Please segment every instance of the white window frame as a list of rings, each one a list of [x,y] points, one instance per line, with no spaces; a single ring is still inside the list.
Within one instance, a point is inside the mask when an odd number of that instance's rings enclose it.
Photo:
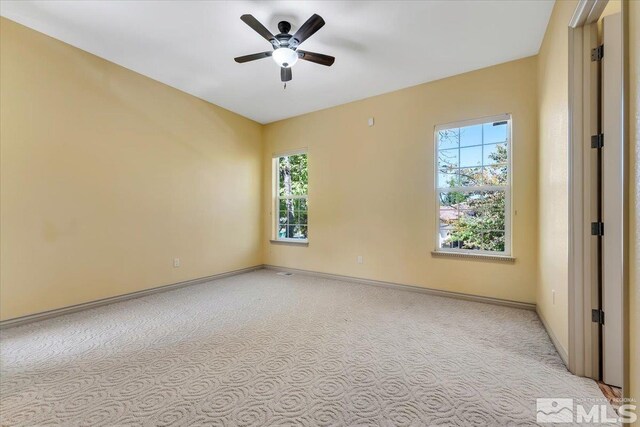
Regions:
[[[498,256],[512,256],[512,143],[512,117],[509,113],[479,118],[448,123],[435,126],[434,131],[434,178],[435,200],[435,252],[442,253],[489,255]],[[438,188],[438,132],[449,129],[458,128],[499,121],[507,121],[507,180],[505,185],[501,186],[473,186]],[[493,191],[500,190],[505,191],[505,251],[492,251],[475,249],[443,248],[440,247],[440,193],[445,192],[451,192]]]
[[[272,176],[273,188],[272,192],[273,196],[273,216],[272,225],[273,227],[272,240],[281,242],[300,243],[308,243],[309,227],[307,216],[307,238],[285,238],[279,237],[279,206],[281,198],[279,194],[280,178],[279,169],[279,159],[284,157],[303,154],[307,156],[307,162],[308,160],[308,149],[299,149],[297,150],[278,153],[274,153],[272,157]],[[287,196],[285,199],[305,199],[307,202],[307,213],[308,211],[308,189],[306,195]]]

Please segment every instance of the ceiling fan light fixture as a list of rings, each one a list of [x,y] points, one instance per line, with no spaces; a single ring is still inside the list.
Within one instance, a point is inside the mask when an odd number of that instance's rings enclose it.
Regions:
[[[281,67],[289,68],[293,66],[297,62],[298,58],[297,52],[287,47],[282,47],[274,50],[272,54],[272,57],[277,64]]]
[[[334,64],[335,58],[331,56],[302,50],[298,50],[299,45],[313,35],[326,24],[320,15],[314,14],[298,29],[294,35],[289,34],[291,27],[290,23],[283,21],[279,22],[278,27],[280,32],[276,37],[254,17],[249,14],[243,14],[240,19],[252,29],[270,43],[273,49],[268,51],[246,55],[234,58],[235,62],[240,63],[244,63],[261,59],[271,56],[276,64],[280,67],[280,73],[281,81],[285,83],[292,80],[292,72],[291,68],[296,64],[299,59],[329,67]]]

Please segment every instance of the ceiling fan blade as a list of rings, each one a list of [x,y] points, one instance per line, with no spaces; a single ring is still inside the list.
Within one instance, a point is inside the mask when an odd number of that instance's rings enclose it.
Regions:
[[[292,39],[295,39],[297,42],[294,47],[299,45],[325,25],[323,18],[316,14],[314,14],[301,26],[293,36]]]
[[[266,51],[268,52],[264,52],[252,54],[234,58],[234,60],[238,63],[243,63],[260,59],[272,56],[272,51]]]
[[[253,16],[249,14],[244,14],[246,15],[242,15],[240,19],[244,22],[255,31],[268,41],[273,44],[275,43],[279,44],[277,40],[273,34]]]
[[[291,80],[292,80],[292,71],[290,67],[289,68],[281,67],[281,81],[283,82],[287,82]]]
[[[334,62],[335,58],[331,56],[302,50],[297,50],[300,59],[301,59],[319,64],[327,66],[331,66]]]

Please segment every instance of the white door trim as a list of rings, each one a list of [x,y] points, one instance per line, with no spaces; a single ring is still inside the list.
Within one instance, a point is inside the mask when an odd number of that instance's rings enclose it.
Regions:
[[[596,300],[594,279],[593,246],[589,228],[593,215],[593,204],[588,190],[594,174],[590,171],[594,167],[590,145],[590,136],[596,133],[595,124],[594,82],[591,78],[590,50],[597,45],[597,34],[595,27],[609,0],[579,0],[569,24],[569,139],[568,155],[569,233],[569,280],[568,284],[569,302],[569,325],[568,368],[572,373],[593,378],[598,378],[597,327],[591,321],[591,309],[595,307]],[[628,153],[629,138],[628,125],[629,102],[627,92],[629,76],[626,54],[622,54],[624,74],[622,80],[622,138],[624,150],[622,154],[623,186],[621,190],[623,197],[623,257],[623,312],[624,362],[624,380],[628,379],[629,360],[628,337],[628,307],[626,303],[628,292],[628,244],[628,190],[629,186]],[[623,52],[628,51],[628,2],[622,2],[622,14]],[[623,396],[628,395],[628,384],[623,384]]]
[[[622,141],[622,33],[621,13],[613,14],[602,18],[602,30],[603,42],[607,51],[602,60],[603,83],[602,102],[602,129],[606,139],[603,148],[603,220],[605,224],[605,232],[603,238],[603,310],[605,314],[605,321],[603,327],[603,383],[621,387],[623,382],[623,338],[622,334],[623,314],[623,295],[624,257],[625,253],[623,231],[624,218],[627,214],[623,206],[625,190],[624,179],[625,170]]]
[[[608,2],[608,0],[579,0],[573,15],[569,23],[569,28],[578,28],[598,21]]]
[[[597,21],[605,7],[608,0],[580,0],[569,24],[569,130],[568,164],[569,228],[568,244],[569,266],[568,283],[569,307],[569,323],[568,369],[574,374],[594,378],[598,377],[597,328],[591,321],[591,309],[596,306],[595,267],[592,261],[595,257],[595,246],[590,234],[590,223],[594,217],[594,203],[590,189],[594,180],[594,155],[590,147],[590,136],[597,131],[596,112],[596,80],[592,78],[596,65],[590,61],[591,49],[597,46]]]
[[[568,303],[569,323],[568,369],[574,374],[594,378],[598,377],[597,329],[591,321],[591,310],[596,305],[594,266],[592,262],[594,258],[594,247],[589,230],[589,225],[593,217],[593,202],[590,190],[593,179],[593,155],[590,148],[590,136],[596,132],[596,117],[595,80],[591,78],[594,66],[590,59],[591,49],[597,46],[597,21],[609,0],[579,0],[569,24],[569,129],[568,166],[569,227],[568,246],[569,264],[568,285],[569,305]]]

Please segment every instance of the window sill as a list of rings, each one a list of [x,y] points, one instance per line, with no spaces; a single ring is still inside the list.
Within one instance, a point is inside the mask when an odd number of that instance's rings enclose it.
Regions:
[[[304,241],[284,240],[277,240],[271,239],[270,242],[272,244],[282,245],[303,246],[307,247],[310,245],[309,244],[308,240]]]
[[[436,251],[432,251],[431,254],[434,257],[440,257],[447,258],[445,257],[455,258],[472,259],[490,261],[494,261],[510,263],[514,263],[516,259],[512,256],[500,255],[482,254],[478,254],[459,252]]]

